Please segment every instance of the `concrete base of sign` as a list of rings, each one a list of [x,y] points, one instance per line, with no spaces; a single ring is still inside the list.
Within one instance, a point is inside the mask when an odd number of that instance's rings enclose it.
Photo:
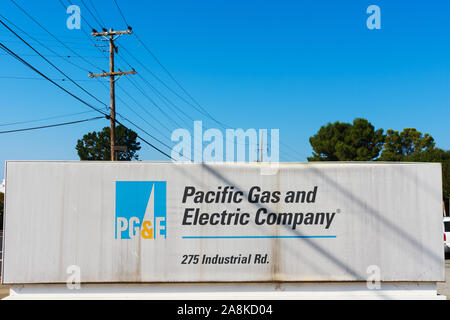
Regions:
[[[365,282],[324,282],[322,283],[176,283],[166,284],[157,283],[137,284],[82,284],[78,289],[69,289],[65,284],[14,285],[10,286],[10,295],[4,299],[141,299],[164,300],[192,300],[196,299],[205,300],[245,300],[249,299],[274,300],[303,299],[307,300],[340,299],[421,299],[445,300],[446,296],[438,295],[436,283],[432,282],[383,282],[378,289],[370,289]]]

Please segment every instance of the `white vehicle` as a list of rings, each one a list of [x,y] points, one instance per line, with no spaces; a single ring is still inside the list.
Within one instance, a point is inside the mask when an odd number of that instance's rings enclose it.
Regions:
[[[443,218],[444,226],[444,243],[445,253],[448,254],[450,253],[450,217],[445,217]]]

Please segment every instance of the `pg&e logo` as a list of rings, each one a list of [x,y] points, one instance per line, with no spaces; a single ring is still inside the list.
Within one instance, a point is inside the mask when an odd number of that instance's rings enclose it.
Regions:
[[[136,238],[153,239],[166,238],[166,181],[116,181],[115,218],[115,239],[132,239]]]

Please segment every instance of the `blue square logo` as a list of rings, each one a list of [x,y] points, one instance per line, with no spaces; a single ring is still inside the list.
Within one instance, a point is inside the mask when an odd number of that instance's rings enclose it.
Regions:
[[[166,238],[167,227],[166,223],[167,219],[166,208],[166,181],[116,181],[115,216],[115,239],[132,239],[136,238],[151,239]]]

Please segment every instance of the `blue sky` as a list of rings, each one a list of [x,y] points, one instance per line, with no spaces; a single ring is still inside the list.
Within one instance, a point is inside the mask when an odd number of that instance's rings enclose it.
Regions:
[[[376,128],[401,130],[406,127],[414,127],[433,136],[439,148],[450,149],[449,125],[450,111],[450,1],[239,1],[195,0],[128,1],[117,0],[128,22],[174,76],[204,108],[215,117],[235,128],[280,128],[280,161],[305,161],[312,151],[308,139],[325,123],[337,121],[351,122],[356,117],[366,117]],[[90,111],[87,107],[44,80],[12,79],[7,77],[39,77],[33,72],[2,52],[0,56],[1,124]],[[76,141],[85,133],[108,125],[107,120],[96,120],[85,124],[35,131],[0,135],[0,179],[3,175],[5,160],[31,159],[42,160],[77,160]],[[66,26],[67,13],[58,0],[33,1],[15,0],[45,27],[79,54],[101,69],[96,70],[82,59],[74,57],[67,59],[88,70],[96,73],[107,68],[108,62],[81,30],[68,30]],[[172,88],[183,94],[133,36],[123,36],[118,40],[119,52],[145,78],[193,118],[204,121],[206,127],[218,126],[172,94],[119,47],[125,47]],[[0,13],[62,56],[72,54],[21,12],[11,1],[5,0],[0,3]],[[79,83],[108,104],[109,92],[100,82],[88,78],[87,73],[57,57],[25,36],[28,41]],[[117,107],[119,112],[169,144],[169,134],[118,88],[117,94],[145,118],[145,123],[118,100]],[[22,44],[4,28],[0,27],[0,41],[52,78],[63,77]],[[118,30],[126,28],[113,0],[96,0],[94,4],[107,26]],[[155,117],[172,130],[178,127],[166,118],[124,77],[117,81],[119,86],[127,91]],[[366,7],[376,3],[381,9],[381,30],[369,30],[366,26]],[[95,112],[74,116],[12,126],[0,126],[0,131],[10,129],[76,120],[95,116]],[[142,143],[141,160],[167,160],[164,156]],[[62,85],[99,107],[98,103],[69,83],[58,81]],[[91,24],[100,29],[81,1],[73,0],[81,9],[82,16]],[[136,76],[130,76],[141,87],[148,91],[146,84]],[[128,70],[125,61],[118,59],[119,69]],[[165,136],[148,126],[148,121],[159,128]],[[83,20],[82,27],[89,33],[89,28]],[[91,0],[83,0],[88,6]]]

